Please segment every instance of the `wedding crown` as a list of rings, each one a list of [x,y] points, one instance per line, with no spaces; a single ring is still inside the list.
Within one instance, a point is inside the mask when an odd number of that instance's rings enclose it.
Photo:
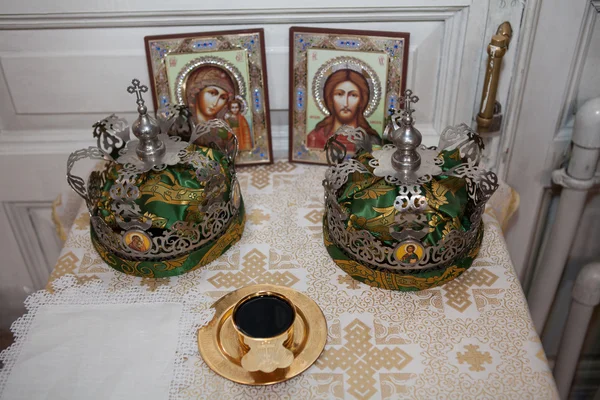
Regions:
[[[96,123],[93,132],[98,146],[76,151],[69,156],[67,167],[67,180],[70,185],[86,202],[90,214],[92,242],[102,258],[113,268],[129,274],[150,277],[159,277],[177,275],[212,261],[240,238],[244,227],[244,207],[234,164],[237,148],[237,140],[231,128],[219,119],[195,125],[186,106],[168,106],[157,113],[158,121],[149,116],[141,94],[149,89],[134,78],[128,92],[136,95],[138,118],[130,127],[125,120],[112,115]],[[107,161],[102,168],[91,173],[87,182],[71,172],[75,163],[85,158]],[[128,140],[130,130],[137,139]]]
[[[330,165],[323,183],[325,190],[324,234],[326,247],[336,263],[354,278],[375,286],[399,290],[420,290],[441,284],[459,275],[469,267],[477,253],[483,233],[482,214],[487,201],[498,187],[497,176],[479,166],[483,144],[481,138],[465,124],[446,128],[441,135],[438,147],[421,146],[421,133],[414,127],[411,106],[419,100],[408,89],[403,98],[405,108],[391,116],[388,129],[381,143],[373,143],[372,137],[359,128],[342,127],[328,141],[325,148]],[[355,155],[347,159],[345,146],[336,138],[342,134],[357,146]]]

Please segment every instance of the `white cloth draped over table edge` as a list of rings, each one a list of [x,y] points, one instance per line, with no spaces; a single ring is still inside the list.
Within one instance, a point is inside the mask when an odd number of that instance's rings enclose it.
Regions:
[[[144,391],[158,395],[166,389],[172,396],[191,384],[193,373],[186,360],[197,355],[196,331],[212,319],[215,310],[211,308],[214,300],[193,289],[182,295],[169,286],[162,286],[151,292],[142,287],[134,286],[109,292],[101,280],[91,280],[81,285],[73,275],[66,275],[52,282],[54,293],[42,290],[30,295],[25,302],[27,313],[11,325],[15,340],[12,346],[0,353],[0,361],[4,361],[4,367],[0,371],[0,399],[28,398],[34,394],[41,395],[36,385],[52,388],[52,378],[64,379],[58,387],[68,387],[72,393],[50,393],[43,399],[66,398],[99,398],[93,387],[80,387],[77,382],[66,382],[61,369],[81,365],[77,371],[78,379],[101,384],[111,380],[115,385],[111,398],[134,399],[139,393],[139,387],[135,393],[113,393],[134,388],[127,381],[138,372],[154,373],[157,382],[151,382]],[[81,356],[95,350],[108,363],[138,366],[139,371],[124,371],[122,378],[119,371],[103,369],[101,364],[87,363]],[[152,353],[153,362],[157,356],[161,361],[157,366],[153,363],[143,364],[143,360],[148,361],[147,346],[156,347],[160,343],[174,338],[177,343],[166,343],[164,348]],[[81,334],[98,322],[108,327],[111,334],[105,337]],[[160,320],[161,329],[153,329],[149,334],[147,321],[140,320],[143,315],[153,317],[155,312]],[[136,349],[128,352],[128,359],[119,360],[120,354],[114,343],[126,346],[121,351],[128,351],[128,345]],[[121,315],[122,323],[114,324],[115,317],[108,317],[105,308]],[[57,358],[56,349],[67,348],[72,360],[62,354]],[[47,315],[49,311],[57,320],[55,324],[49,324]],[[30,349],[40,346],[47,350],[32,354]],[[44,341],[40,340],[31,341],[29,336],[44,337]],[[72,329],[81,333],[75,336],[69,334]],[[71,313],[80,306],[82,314]],[[74,350],[73,346],[94,347]],[[19,370],[18,376],[11,376],[11,372]],[[69,315],[73,318],[60,318],[61,314]],[[82,318],[88,315],[96,317],[90,319]],[[133,306],[147,307],[146,311]],[[139,344],[144,337],[149,340]]]

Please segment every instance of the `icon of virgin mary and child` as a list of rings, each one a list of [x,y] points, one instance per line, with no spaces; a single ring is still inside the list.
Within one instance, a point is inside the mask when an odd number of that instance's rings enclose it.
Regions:
[[[232,129],[238,140],[238,149],[243,152],[254,148],[252,134],[248,122],[244,116],[247,108],[246,103],[241,95],[232,77],[226,70],[214,65],[208,65],[199,67],[190,73],[186,85],[186,102],[196,121],[207,121],[218,118],[226,121]],[[227,140],[228,133],[224,130],[217,135],[224,135],[221,140]]]

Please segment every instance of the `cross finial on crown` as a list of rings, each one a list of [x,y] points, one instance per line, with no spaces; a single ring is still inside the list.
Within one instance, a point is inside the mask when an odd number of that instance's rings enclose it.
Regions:
[[[411,108],[412,103],[416,103],[419,101],[419,97],[413,94],[412,90],[408,89],[404,92],[404,96],[400,96],[400,98],[404,105],[404,110],[403,114],[407,117],[411,118],[412,120],[412,114],[415,110]]]
[[[149,88],[145,85],[140,85],[140,81],[137,79],[133,79],[132,82],[132,86],[127,87],[127,91],[131,94],[135,93],[136,95],[136,104],[140,107],[144,107],[145,103],[143,99],[141,94],[147,92]]]
[[[413,125],[414,121],[412,114],[415,110],[411,108],[412,103],[418,102],[419,98],[413,94],[412,90],[409,89],[404,92],[404,96],[400,96],[399,99],[404,105],[401,115],[402,117],[398,129],[394,130],[391,135],[391,139],[397,150],[392,154],[391,161],[393,168],[400,173],[406,174],[419,168],[421,163],[421,157],[418,150],[422,140],[422,135]]]

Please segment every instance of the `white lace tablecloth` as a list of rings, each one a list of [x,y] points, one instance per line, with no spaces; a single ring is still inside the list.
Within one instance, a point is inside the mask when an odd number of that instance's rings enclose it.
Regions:
[[[188,305],[181,317],[195,319],[181,324],[181,345],[170,398],[249,398],[421,399],[442,398],[480,399],[484,398],[543,399],[559,398],[539,339],[532,324],[525,299],[508,254],[497,215],[506,220],[519,201],[512,190],[504,188],[484,216],[485,230],[481,251],[473,266],[459,278],[440,287],[415,293],[396,292],[373,288],[353,280],[332,262],[322,243],[323,190],[321,184],[326,168],[280,162],[272,165],[240,169],[239,176],[247,212],[247,221],[243,239],[210,265],[176,278],[149,279],[132,277],[112,270],[96,255],[89,238],[89,219],[84,208],[80,209],[69,232],[60,258],[52,274],[46,291],[34,295],[28,302],[29,313],[12,326],[18,340],[15,345],[1,356],[8,364],[1,376],[7,375],[26,334],[31,318],[39,304],[65,301],[77,303],[77,299],[58,286],[95,293],[94,301],[120,301],[124,293],[132,291],[147,299],[161,298],[178,299]],[[317,302],[326,316],[329,332],[327,344],[317,363],[299,376],[287,382],[267,387],[254,387],[235,384],[215,374],[205,365],[192,342],[197,324],[207,320],[207,306],[226,293],[244,286],[259,283],[285,285],[305,293]]]

